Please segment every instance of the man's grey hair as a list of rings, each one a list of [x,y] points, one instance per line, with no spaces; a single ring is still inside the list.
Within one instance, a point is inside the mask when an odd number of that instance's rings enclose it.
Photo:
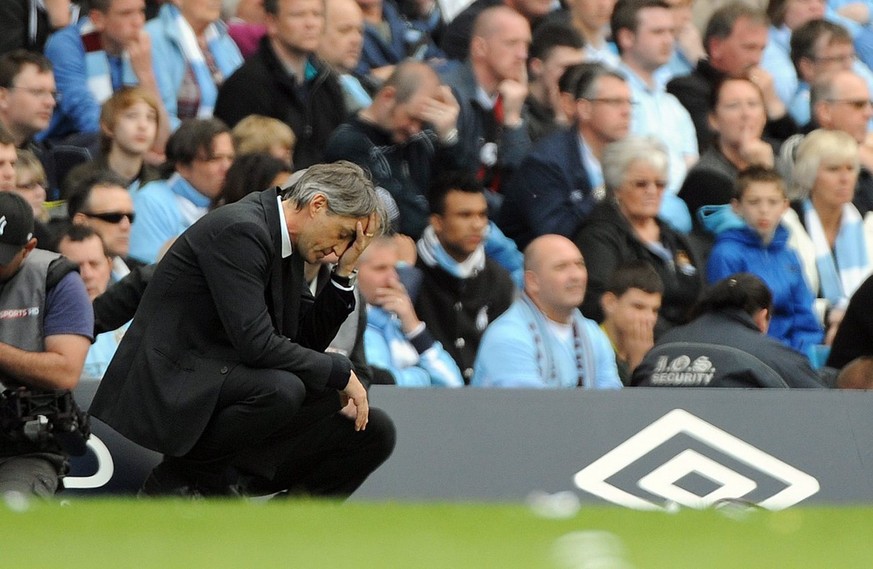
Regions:
[[[605,185],[610,194],[614,194],[615,190],[622,185],[625,180],[626,173],[631,164],[637,162],[645,162],[661,172],[666,176],[668,172],[669,159],[666,146],[661,140],[653,136],[630,136],[621,140],[608,144],[604,149],[601,163]]]
[[[294,174],[289,181],[291,185],[283,190],[282,200],[292,200],[298,209],[305,207],[319,194],[325,196],[329,213],[342,217],[363,218],[375,212],[380,219],[380,229],[384,231],[388,218],[385,205],[379,197],[370,177],[362,168],[348,161],[339,161],[331,164],[317,164]]]

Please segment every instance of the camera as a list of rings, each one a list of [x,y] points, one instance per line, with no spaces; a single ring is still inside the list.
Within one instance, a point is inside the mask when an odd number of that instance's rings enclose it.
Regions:
[[[70,390],[31,390],[25,386],[5,390],[0,397],[0,435],[10,443],[47,448],[54,442],[70,455],[79,456],[86,453],[86,442],[90,434],[90,422],[89,415],[78,407]]]

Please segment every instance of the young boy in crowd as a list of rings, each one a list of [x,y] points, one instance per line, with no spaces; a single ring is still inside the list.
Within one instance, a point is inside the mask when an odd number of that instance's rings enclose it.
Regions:
[[[789,206],[783,180],[774,170],[761,167],[752,167],[740,173],[735,186],[735,196],[731,202],[733,210],[744,222],[744,226],[728,229],[718,234],[707,267],[707,280],[712,283],[736,273],[747,272],[757,275],[768,285],[774,297],[768,335],[807,355],[811,354],[814,347],[823,341],[823,330],[813,310],[814,297],[805,280],[800,262],[794,250],[788,247],[788,231],[781,223],[781,217]]]
[[[654,328],[661,304],[664,286],[660,277],[652,266],[644,262],[633,262],[618,267],[608,282],[600,301],[605,315],[601,328],[609,338],[616,356],[616,361],[619,377],[625,386],[629,385],[634,370],[654,344]]]
[[[146,158],[153,145],[160,126],[160,117],[158,104],[150,93],[139,87],[125,87],[114,93],[102,106],[100,120],[100,154],[96,159],[77,166],[69,173],[64,181],[62,197],[66,198],[70,192],[86,179],[103,170],[111,170],[128,182],[126,187],[133,193],[149,182],[159,178],[159,173],[157,169],[146,162]]]

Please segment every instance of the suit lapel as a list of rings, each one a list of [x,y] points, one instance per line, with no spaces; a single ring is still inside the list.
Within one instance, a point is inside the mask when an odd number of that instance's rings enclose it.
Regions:
[[[278,205],[276,200],[277,192],[268,190],[260,193],[261,203],[264,208],[265,220],[270,232],[274,247],[274,257],[270,275],[270,313],[277,331],[283,331],[284,319],[283,276],[283,260],[281,256],[281,233],[282,229],[279,222]]]

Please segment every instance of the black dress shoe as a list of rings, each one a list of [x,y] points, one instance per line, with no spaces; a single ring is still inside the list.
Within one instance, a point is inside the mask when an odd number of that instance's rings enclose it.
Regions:
[[[244,498],[246,494],[240,484],[207,484],[201,480],[197,481],[186,475],[177,467],[165,461],[155,467],[136,495],[141,498],[183,498],[193,500],[202,500],[208,498]]]
[[[154,468],[138,492],[138,497],[172,497],[194,499],[200,499],[204,497],[197,485],[178,470],[164,461]]]

